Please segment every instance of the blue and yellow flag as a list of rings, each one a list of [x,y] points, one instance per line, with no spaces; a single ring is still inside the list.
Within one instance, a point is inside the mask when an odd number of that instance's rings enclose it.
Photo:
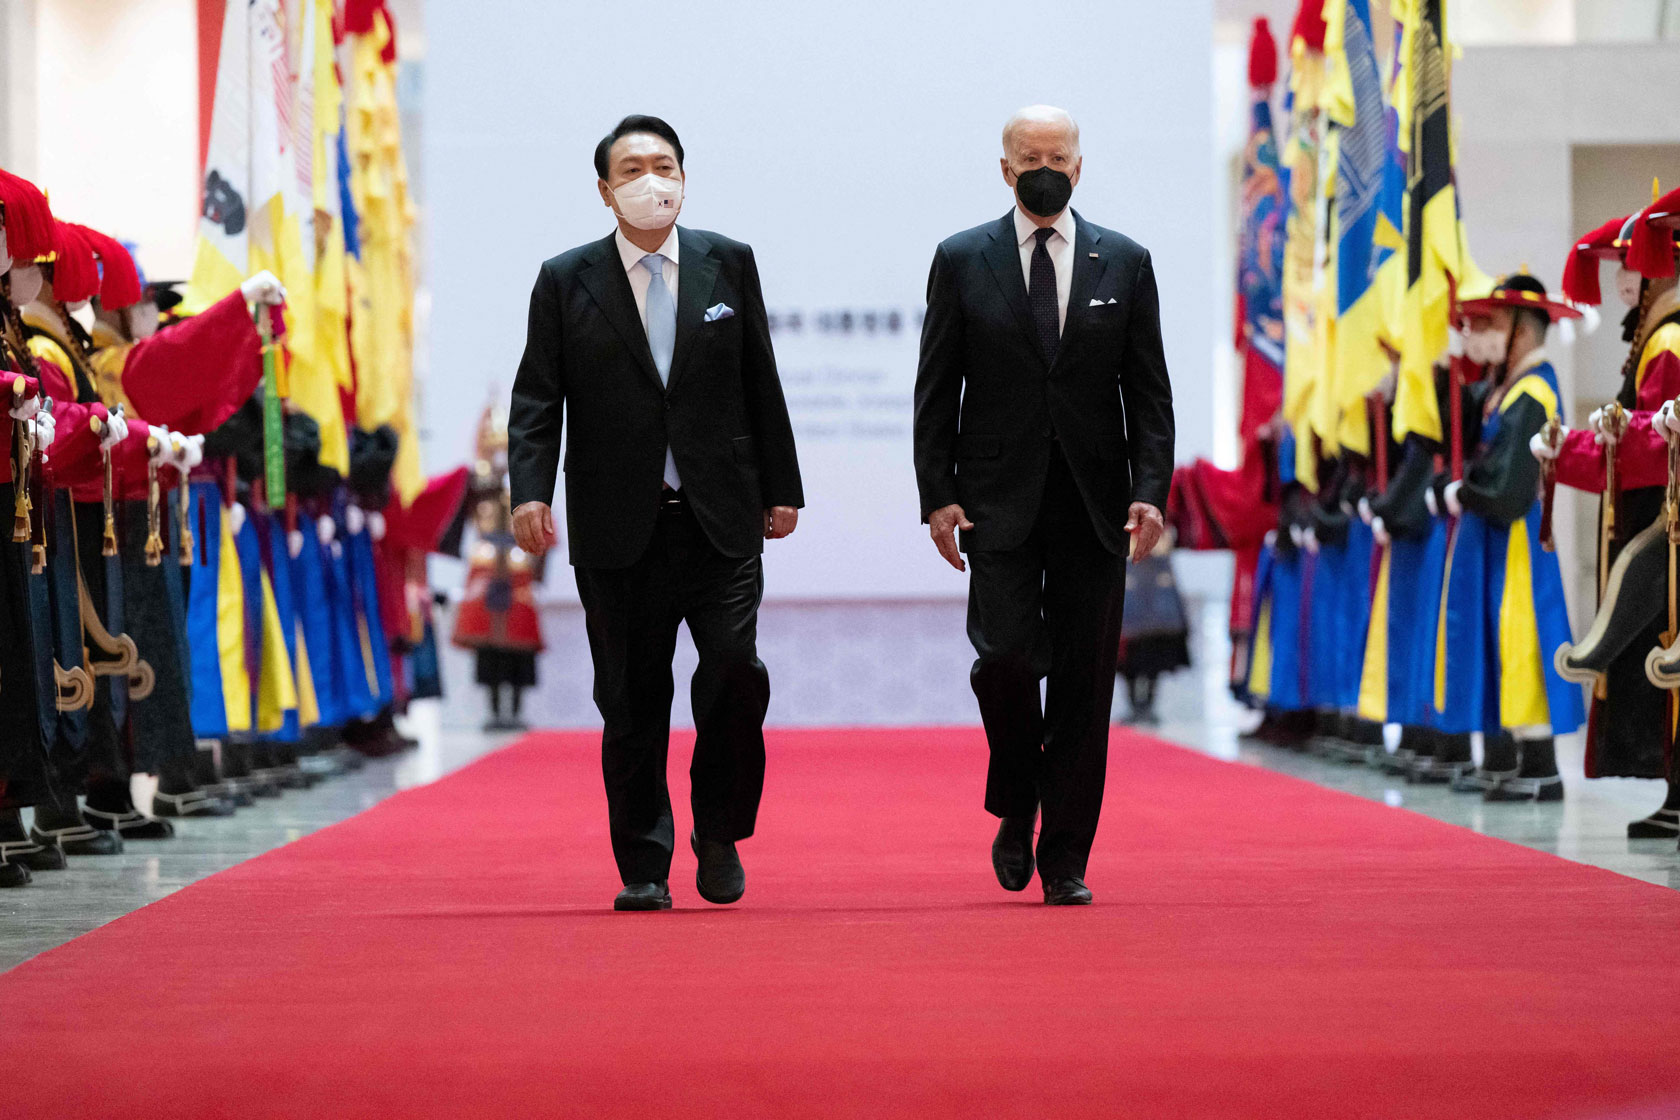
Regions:
[[[1390,151],[1388,110],[1372,34],[1368,0],[1331,0],[1327,7],[1325,110],[1336,140],[1336,182],[1334,198],[1336,309],[1330,332],[1328,366],[1333,384],[1321,423],[1337,423],[1336,444],[1362,454],[1370,452],[1364,400],[1388,371],[1389,361],[1383,343],[1393,341],[1386,328],[1379,274],[1395,257],[1401,213],[1399,151]]]
[[[1446,0],[1397,0],[1395,11],[1401,27],[1401,65],[1392,99],[1400,114],[1399,142],[1407,158],[1405,225],[1406,292],[1403,305],[1401,359],[1394,411],[1394,432],[1399,439],[1414,433],[1439,441],[1444,435],[1434,384],[1434,365],[1447,349],[1453,288],[1467,273],[1455,190],[1449,99],[1451,55],[1447,40]]]

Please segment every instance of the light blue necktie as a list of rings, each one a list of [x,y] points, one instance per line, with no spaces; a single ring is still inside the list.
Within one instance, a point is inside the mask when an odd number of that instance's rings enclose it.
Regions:
[[[666,258],[660,253],[649,253],[638,262],[648,273],[650,278],[646,296],[646,329],[651,353],[662,383],[667,385],[674,352],[676,329],[676,311],[671,293],[664,280],[663,268]],[[674,457],[668,443],[665,461],[664,482],[673,489],[680,489],[681,484],[674,461]]]

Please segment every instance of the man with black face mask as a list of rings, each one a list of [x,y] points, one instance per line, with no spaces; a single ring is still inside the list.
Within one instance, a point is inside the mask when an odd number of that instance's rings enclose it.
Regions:
[[[978,654],[970,675],[991,749],[985,808],[1002,821],[992,851],[994,870],[1005,889],[1025,890],[1035,868],[1034,829],[1042,809],[1035,859],[1048,905],[1087,904],[1093,898],[1083,879],[1100,812],[1128,555],[1148,556],[1161,533],[1173,462],[1174,422],[1153,271],[1147,251],[1123,235],[1094,225],[1067,207],[1082,168],[1077,125],[1064,110],[1036,105],[1017,112],[1004,127],[1001,171],[1017,202],[1008,215],[942,241],[932,263],[915,396],[914,451],[922,515],[940,555],[960,572],[972,563],[967,633]]]

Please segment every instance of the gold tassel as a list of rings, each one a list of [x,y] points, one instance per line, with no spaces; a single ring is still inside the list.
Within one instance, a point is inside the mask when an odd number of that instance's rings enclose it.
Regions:
[[[21,543],[30,540],[31,535],[30,514],[30,502],[28,496],[26,480],[21,478],[20,474],[14,473],[18,480],[15,484],[14,522],[12,539],[14,543]]]
[[[187,480],[183,477],[178,496],[179,544],[179,566],[184,567],[192,567],[195,544],[194,536],[189,526],[190,504],[190,492]]]
[[[157,466],[150,456],[155,454],[159,447],[159,440],[151,436],[148,440],[148,491],[147,502],[148,534],[144,549],[145,564],[150,567],[156,567],[161,563],[163,552],[160,518],[161,493]]]

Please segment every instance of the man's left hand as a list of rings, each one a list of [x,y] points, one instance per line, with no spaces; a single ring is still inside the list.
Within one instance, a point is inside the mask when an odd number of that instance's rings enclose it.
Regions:
[[[794,532],[798,519],[798,508],[783,506],[776,506],[764,511],[764,537],[771,540],[785,538]]]
[[[1164,519],[1160,510],[1151,504],[1135,501],[1129,508],[1129,517],[1124,529],[1131,535],[1130,559],[1134,564],[1150,554],[1164,533]]]

